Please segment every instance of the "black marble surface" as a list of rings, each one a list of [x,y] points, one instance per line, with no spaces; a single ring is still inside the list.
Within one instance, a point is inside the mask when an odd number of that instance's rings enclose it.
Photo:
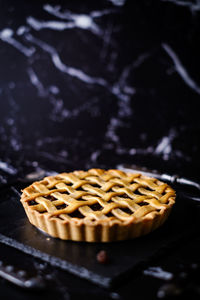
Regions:
[[[57,172],[94,167],[113,168],[122,163],[135,164],[174,174],[178,174],[198,180],[200,164],[199,154],[200,126],[199,116],[200,84],[199,74],[200,64],[200,1],[167,0],[155,1],[128,1],[122,0],[88,1],[21,1],[8,0],[0,2],[0,184],[26,177],[34,179],[39,175],[43,176]],[[135,280],[135,295],[139,300],[143,292],[141,288],[142,282],[153,285],[148,294],[150,298],[160,297],[159,290],[162,281],[141,274]],[[1,289],[8,298],[26,299],[27,295],[1,281]],[[197,257],[185,247],[181,248],[183,252],[181,264],[188,259],[188,263],[192,264]],[[74,279],[81,286],[80,293],[88,289],[93,290],[89,284],[76,279],[71,275],[65,275],[71,283]],[[8,257],[9,250],[0,244],[1,257]],[[171,265],[176,265],[176,253],[174,249],[174,256],[167,258]],[[199,239],[192,243],[190,249],[199,249]],[[116,299],[123,297],[118,294],[104,295]],[[60,287],[59,296],[64,285],[57,278],[57,283]],[[32,258],[32,264],[37,262]]]

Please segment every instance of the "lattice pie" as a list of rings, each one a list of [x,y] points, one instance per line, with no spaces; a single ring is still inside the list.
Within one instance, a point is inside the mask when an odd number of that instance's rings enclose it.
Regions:
[[[149,233],[160,226],[167,218],[175,201],[175,192],[170,186],[154,178],[150,178],[137,174],[127,173],[117,170],[91,169],[87,171],[76,171],[69,173],[64,173],[53,176],[46,177],[41,181],[35,182],[31,185],[23,190],[21,201],[28,217],[31,223],[51,236],[66,240],[94,242],[106,242],[122,240],[133,238]]]

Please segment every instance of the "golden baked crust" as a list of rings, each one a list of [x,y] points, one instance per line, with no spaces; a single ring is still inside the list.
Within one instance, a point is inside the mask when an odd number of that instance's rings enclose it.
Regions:
[[[140,174],[126,173],[119,170],[113,170],[91,169],[87,171],[77,171],[46,177],[42,181],[35,182],[23,190],[21,201],[28,217],[30,222],[37,227],[50,235],[61,239],[68,240],[95,242],[107,242],[134,238],[148,233],[160,226],[166,220],[175,201],[175,191],[168,185],[154,178],[149,178]]]

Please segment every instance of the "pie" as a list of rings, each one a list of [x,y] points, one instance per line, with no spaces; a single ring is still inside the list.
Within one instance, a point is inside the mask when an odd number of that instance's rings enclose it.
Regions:
[[[43,180],[35,182],[23,190],[21,201],[30,222],[37,227],[51,236],[65,240],[93,242],[107,242],[123,240],[134,238],[149,233],[164,223],[168,216],[175,201],[175,192],[169,185],[154,178],[146,177],[140,174],[127,173],[117,170],[91,169],[87,171],[76,171],[68,173],[63,173],[53,176],[45,177]]]

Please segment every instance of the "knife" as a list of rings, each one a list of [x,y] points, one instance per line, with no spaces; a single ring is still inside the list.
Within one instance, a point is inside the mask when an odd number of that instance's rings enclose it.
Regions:
[[[130,165],[122,164],[117,166],[118,169],[126,172],[135,173],[139,173],[145,176],[149,177],[153,177],[171,184],[181,187],[181,191],[186,197],[198,202],[200,202],[200,197],[197,197],[191,194],[186,193],[183,189],[188,187],[193,188],[197,191],[200,192],[200,183],[184,177],[180,177],[179,175],[172,175],[164,173],[161,173],[156,170],[150,170],[146,168],[137,166],[135,165]]]

